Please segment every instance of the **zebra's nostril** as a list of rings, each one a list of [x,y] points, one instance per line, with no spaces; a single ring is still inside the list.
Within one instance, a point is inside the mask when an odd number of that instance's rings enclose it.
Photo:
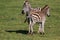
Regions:
[[[22,14],[24,14],[24,10],[22,10]]]
[[[50,17],[50,15],[47,16]]]

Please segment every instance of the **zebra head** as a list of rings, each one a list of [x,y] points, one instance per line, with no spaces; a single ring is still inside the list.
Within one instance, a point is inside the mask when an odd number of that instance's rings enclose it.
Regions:
[[[49,18],[50,14],[49,11],[49,7],[50,6],[46,5],[40,10],[43,11]]]
[[[23,5],[22,14],[26,14],[30,11],[31,7],[31,5],[30,5],[28,0],[26,0]]]

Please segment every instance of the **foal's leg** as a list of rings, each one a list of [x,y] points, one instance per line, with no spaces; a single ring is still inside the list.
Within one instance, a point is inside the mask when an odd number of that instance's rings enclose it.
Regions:
[[[45,21],[42,21],[41,28],[41,32],[39,33],[44,34],[44,25]]]
[[[29,23],[29,35],[31,32],[31,20]]]
[[[38,33],[42,32],[41,31],[41,28],[42,26],[39,22],[39,28]]]
[[[42,23],[42,32],[44,32],[44,20]]]
[[[31,34],[33,34],[33,22],[31,25]]]
[[[43,34],[44,34],[44,25],[45,21],[41,21],[43,22],[39,23],[39,28],[38,33]]]
[[[28,34],[30,34],[31,30],[30,23],[29,25],[29,30]]]
[[[33,33],[33,25],[32,21],[30,21],[29,26],[29,34],[32,33]]]
[[[31,21],[29,25],[29,33],[33,34],[33,25],[36,23]]]

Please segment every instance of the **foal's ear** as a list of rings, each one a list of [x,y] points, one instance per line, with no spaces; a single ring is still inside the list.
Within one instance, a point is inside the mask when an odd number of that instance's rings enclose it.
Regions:
[[[27,0],[25,0],[25,2],[30,2]]]

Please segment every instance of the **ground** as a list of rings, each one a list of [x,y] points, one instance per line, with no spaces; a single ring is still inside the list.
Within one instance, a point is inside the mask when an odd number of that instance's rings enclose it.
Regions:
[[[0,40],[60,40],[60,0],[29,0],[32,6],[32,7],[36,8],[34,7],[45,7],[43,6],[47,4],[48,6],[49,4],[50,10],[50,14],[51,16],[46,18],[45,29],[45,35],[42,35],[37,33],[38,29],[38,25],[37,23],[34,27],[34,32],[36,32],[32,35],[29,35],[27,34],[28,30],[28,24],[26,23],[24,23],[25,17],[26,16],[21,14],[22,7],[24,0],[0,0]]]

